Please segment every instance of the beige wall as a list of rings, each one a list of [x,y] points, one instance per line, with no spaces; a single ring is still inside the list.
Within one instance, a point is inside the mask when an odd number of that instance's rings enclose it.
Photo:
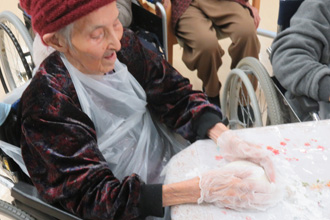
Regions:
[[[19,1],[17,0],[0,0],[0,12],[6,10],[8,10],[14,12],[15,14],[20,16],[20,18],[22,18],[20,9],[18,9],[18,5],[17,7]]]

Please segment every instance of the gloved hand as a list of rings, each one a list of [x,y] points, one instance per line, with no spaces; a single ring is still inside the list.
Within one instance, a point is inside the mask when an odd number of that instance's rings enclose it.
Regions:
[[[257,164],[264,168],[266,174],[268,178],[271,182],[275,182],[275,171],[272,159],[270,158],[272,157],[271,152],[267,151],[266,149],[262,149],[261,147],[254,144],[249,143],[241,139],[230,130],[223,132],[217,140],[217,145],[220,147],[222,155],[226,160],[230,161],[243,160],[247,160]]]
[[[254,178],[252,173],[250,167],[239,166],[227,167],[226,166],[217,169],[209,171],[201,175],[199,184],[201,191],[201,196],[198,200],[198,204],[203,202],[212,203],[221,208],[228,208],[236,210],[242,210],[251,209],[264,210],[271,206],[275,205],[280,200],[280,195],[274,183],[270,183],[263,174],[264,180],[258,178]]]

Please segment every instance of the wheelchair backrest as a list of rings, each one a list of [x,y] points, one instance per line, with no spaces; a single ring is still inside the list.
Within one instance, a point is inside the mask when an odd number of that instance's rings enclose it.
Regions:
[[[304,0],[280,0],[279,8],[278,23],[278,33],[290,26],[290,22],[291,18],[295,13],[298,9],[301,4]]]

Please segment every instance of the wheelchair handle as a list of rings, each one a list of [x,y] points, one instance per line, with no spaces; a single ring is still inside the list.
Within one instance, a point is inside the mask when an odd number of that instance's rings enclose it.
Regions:
[[[167,17],[165,9],[162,3],[162,0],[147,0],[147,2],[154,4],[159,10],[161,14],[162,24],[162,31],[163,45],[165,57],[165,58],[168,62],[168,38],[167,21]]]

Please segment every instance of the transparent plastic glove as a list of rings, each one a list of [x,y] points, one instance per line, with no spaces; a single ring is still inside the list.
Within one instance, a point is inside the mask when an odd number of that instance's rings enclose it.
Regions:
[[[254,144],[249,143],[240,139],[233,131],[229,130],[224,132],[223,132],[217,140],[217,144],[220,148],[223,156],[226,160],[230,161],[243,160],[247,160],[257,164],[264,168],[266,174],[268,178],[271,182],[275,182],[275,171],[272,159],[270,158],[272,157],[271,152],[267,151],[266,149],[262,149],[261,147]]]
[[[242,210],[265,210],[270,207],[276,205],[280,198],[280,195],[274,183],[270,183],[264,173],[262,168],[258,166],[259,169],[261,169],[263,174],[260,177],[255,175],[253,170],[248,166],[232,166],[226,167],[224,167],[209,171],[200,176],[200,182],[201,196],[198,200],[198,204],[203,203],[201,202],[211,203],[221,208],[228,208],[241,211]]]

